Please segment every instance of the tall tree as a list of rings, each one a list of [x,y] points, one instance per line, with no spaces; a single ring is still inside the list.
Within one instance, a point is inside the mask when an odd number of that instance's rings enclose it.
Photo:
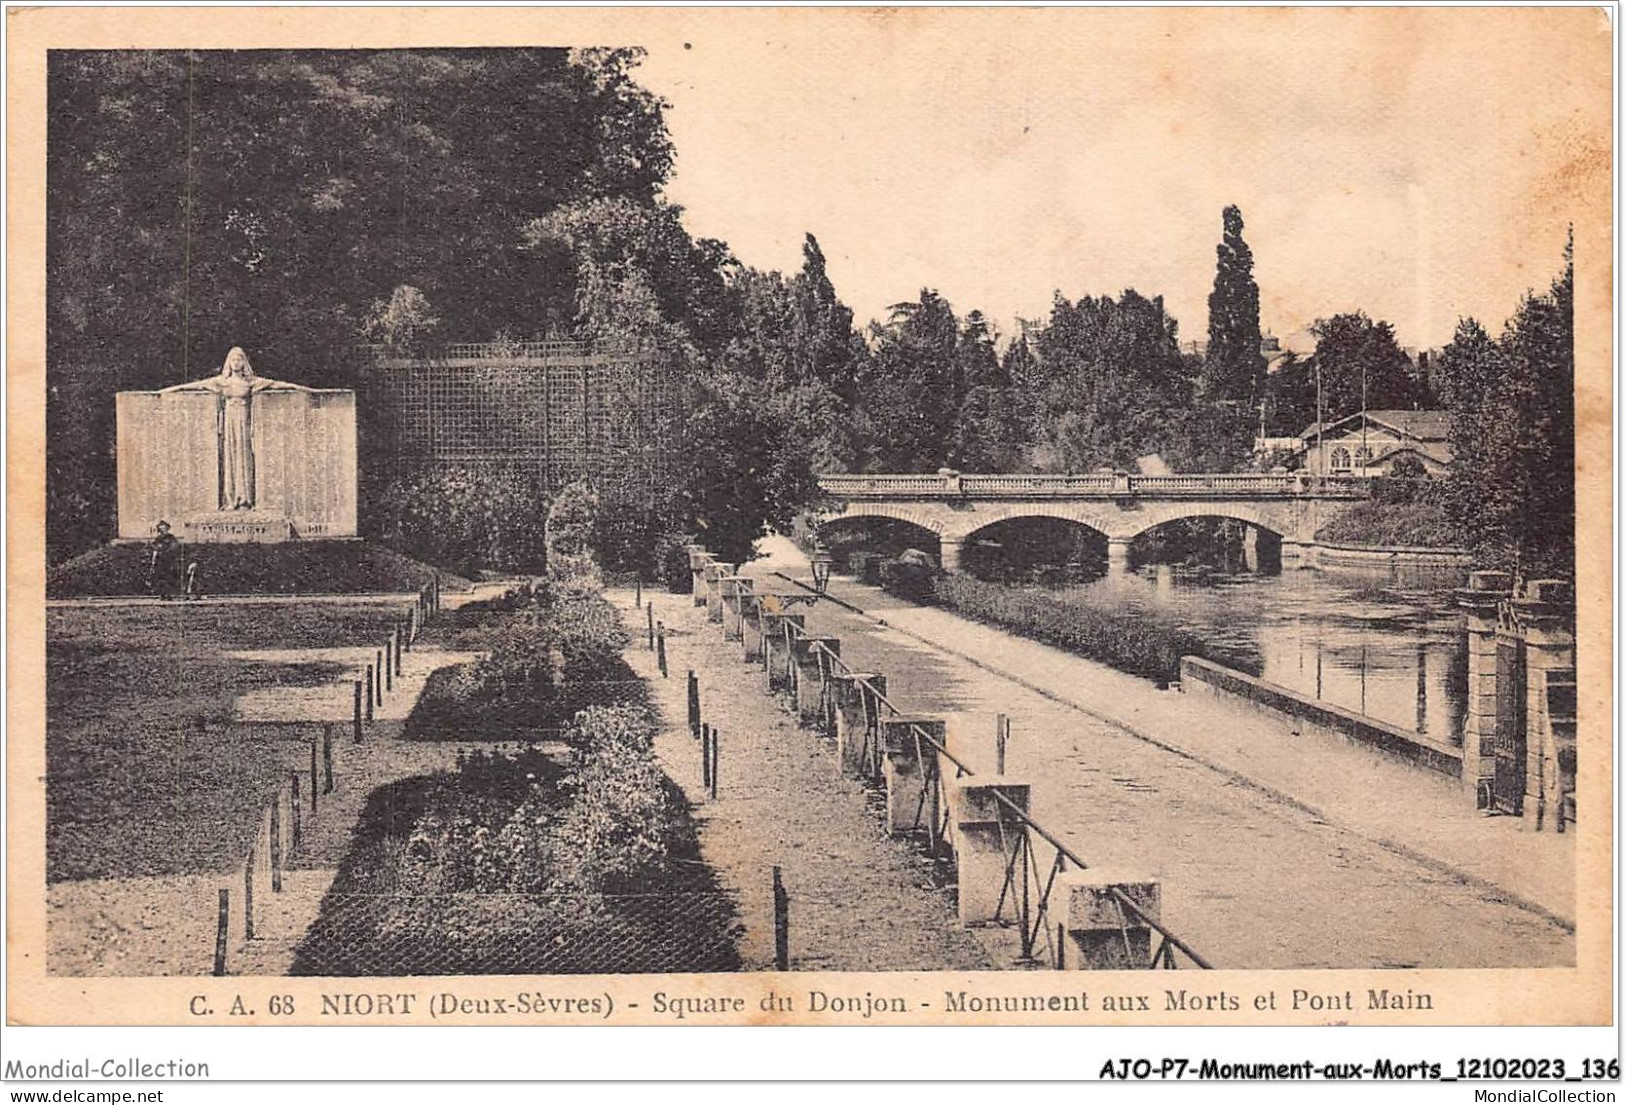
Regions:
[[[1244,225],[1241,210],[1233,204],[1223,209],[1223,237],[1217,248],[1217,263],[1213,288],[1208,299],[1208,341],[1201,381],[1201,397],[1209,402],[1230,401],[1252,408],[1263,388],[1266,366],[1261,351],[1260,299],[1258,286],[1253,276],[1253,255],[1242,235]]]
[[[793,339],[795,374],[802,382],[817,381],[831,389],[846,403],[854,402],[858,372],[863,354],[863,346],[853,326],[853,312],[840,300],[828,275],[825,256],[815,236],[809,232],[804,239],[802,269],[791,282]]]
[[[1316,320],[1309,328],[1317,343],[1313,359],[1320,374],[1325,419],[1328,423],[1365,409],[1413,409],[1423,397],[1412,376],[1410,361],[1397,343],[1391,323],[1371,320],[1362,310]]]
[[[1527,294],[1497,343],[1476,320],[1462,319],[1452,342],[1441,353],[1440,375],[1451,416],[1452,470],[1446,485],[1446,511],[1484,566],[1502,567],[1528,579],[1547,575],[1572,578],[1574,568],[1575,442],[1573,391],[1572,239],[1565,251],[1563,270],[1544,295]]]
[[[871,327],[872,350],[866,361],[862,388],[870,465],[877,470],[905,472],[932,471],[949,463],[954,441],[957,415],[956,376],[958,369],[959,323],[949,302],[930,288],[921,289],[919,301],[893,305],[888,323]]]
[[[1037,337],[1037,356],[1044,369],[1044,383],[1034,416],[1035,464],[1048,470],[1085,471],[1101,466],[1130,467],[1139,456],[1168,449],[1173,442],[1176,418],[1191,402],[1191,380],[1178,346],[1177,323],[1165,310],[1161,297],[1147,298],[1129,288],[1117,299],[1085,296],[1073,303],[1057,293],[1048,324]]]

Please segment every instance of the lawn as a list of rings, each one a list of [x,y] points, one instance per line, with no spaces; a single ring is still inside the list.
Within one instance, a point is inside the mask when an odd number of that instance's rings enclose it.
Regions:
[[[308,746],[320,726],[274,726],[233,721],[232,700],[248,692],[331,684],[350,670],[335,662],[270,662],[232,658],[231,651],[361,646],[380,641],[405,613],[402,604],[346,603],[189,604],[54,608],[47,610],[47,880],[191,873],[227,869],[242,859],[260,807],[291,768],[308,765]]]

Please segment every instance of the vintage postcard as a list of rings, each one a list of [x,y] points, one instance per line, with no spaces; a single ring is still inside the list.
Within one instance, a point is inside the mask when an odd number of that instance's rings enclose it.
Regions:
[[[7,1021],[25,1025],[1283,1025],[1606,1024],[1612,1007],[1613,23],[1601,8],[15,9],[8,12]]]

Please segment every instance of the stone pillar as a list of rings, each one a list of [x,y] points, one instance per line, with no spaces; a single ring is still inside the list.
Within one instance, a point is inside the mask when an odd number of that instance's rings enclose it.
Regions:
[[[1107,546],[1108,576],[1120,577],[1128,574],[1131,539],[1125,538],[1109,538]]]
[[[962,540],[941,536],[940,541],[940,555],[939,559],[941,570],[946,573],[953,573],[961,570],[963,544]]]
[[[750,591],[741,596],[741,639],[744,658],[748,663],[759,660],[763,654],[761,597]]]
[[[869,772],[879,746],[880,718],[883,708],[864,687],[864,683],[882,695],[886,693],[886,677],[873,673],[843,673],[834,674],[833,690],[835,697],[835,735],[838,765],[843,773],[862,776]]]
[[[704,605],[706,591],[704,569],[709,560],[709,554],[701,545],[688,545],[687,549],[692,580],[691,594],[694,606]]]
[[[790,685],[793,671],[789,648],[785,645],[783,625],[788,624],[801,628],[805,626],[805,615],[796,614],[763,612],[761,616],[763,635],[763,651],[768,690],[773,690]]]
[[[1525,825],[1537,831],[1556,829],[1564,782],[1559,753],[1559,739],[1552,708],[1554,703],[1573,718],[1574,598],[1572,585],[1565,581],[1539,580],[1527,583],[1525,597],[1512,600],[1517,621],[1523,628],[1528,680],[1527,706],[1527,765],[1523,814]]]
[[[840,641],[836,637],[803,637],[796,638],[792,651],[792,659],[796,669],[796,676],[794,681],[797,712],[804,721],[818,719],[824,702],[824,685],[830,673],[831,663],[825,651],[839,655]]]
[[[1012,865],[1009,849],[1017,848],[1026,829],[1016,815],[995,796],[1001,796],[1025,813],[1030,807],[1030,783],[1002,776],[980,776],[952,781],[949,790],[955,835],[953,840],[957,871],[959,921],[967,925],[995,921],[1002,895],[1004,916],[1020,916],[1020,884],[1005,891],[1005,873]],[[1035,903],[1042,887],[1030,888],[1030,901]],[[1016,866],[1016,879],[1020,878],[1026,869]]]
[[[749,592],[751,581],[745,577],[734,575],[719,577],[718,581],[720,594],[721,618],[724,640],[741,640],[742,630],[741,594]]]
[[[1258,527],[1250,525],[1245,525],[1243,535],[1243,566],[1246,571],[1256,573],[1260,571],[1259,544],[1260,537]]]
[[[900,716],[882,720],[881,728],[884,751],[883,775],[886,789],[886,830],[891,835],[904,835],[933,824],[937,814],[931,784],[936,758],[935,750],[915,733],[914,726],[919,727],[941,744],[945,741],[944,722],[938,718],[915,716]]]
[[[722,578],[734,575],[736,565],[713,560],[706,567],[704,571],[706,593],[705,598],[708,620],[721,623],[722,618],[721,589],[720,581]]]
[[[1499,604],[1510,595],[1510,575],[1497,571],[1475,571],[1470,574],[1468,587],[1457,590],[1456,601],[1464,612],[1467,653],[1466,698],[1462,729],[1462,782],[1470,801],[1481,807],[1486,783],[1493,781],[1495,770],[1495,744],[1497,717],[1497,613]]]
[[[970,764],[973,770],[990,775],[997,775],[997,746],[1000,715],[994,712],[972,711],[956,711],[942,715],[945,723],[945,745],[957,758]],[[951,813],[953,795],[948,794]]]
[[[1156,933],[1146,922],[1123,906],[1117,895],[1121,893],[1146,915],[1160,922],[1160,883],[1155,879],[1139,878],[1100,868],[1065,871],[1057,877],[1051,900],[1059,905],[1062,964],[1065,969],[1090,970],[1149,969]]]

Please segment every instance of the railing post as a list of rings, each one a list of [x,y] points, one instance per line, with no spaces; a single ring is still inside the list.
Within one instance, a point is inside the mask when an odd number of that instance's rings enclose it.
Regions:
[[[763,646],[762,637],[763,631],[761,599],[753,593],[748,592],[741,596],[741,640],[744,659],[748,662],[755,662],[761,658]]]
[[[1013,779],[984,779],[972,777],[950,781],[950,804],[954,814],[959,919],[964,925],[979,924],[997,920],[1004,901],[1017,908],[1027,880],[1026,827],[1011,807],[1024,814],[1029,812],[1031,784]]]
[[[735,565],[711,560],[704,569],[704,576],[706,587],[706,599],[707,617],[709,621],[721,623],[722,619],[722,594],[721,579],[735,575]]]
[[[709,561],[709,554],[701,545],[692,544],[687,547],[692,586],[691,591],[692,603],[696,606],[703,605],[705,601],[704,567]]]
[[[1154,966],[1152,956],[1156,932],[1121,903],[1120,896],[1125,897],[1149,918],[1160,922],[1160,884],[1156,879],[1138,878],[1100,868],[1067,871],[1058,876],[1051,899],[1059,902],[1065,965],[1074,970],[1146,969]]]
[[[938,813],[927,773],[932,768],[922,761],[922,753],[935,761],[936,751],[916,734],[916,726],[939,744],[945,739],[945,725],[941,718],[917,716],[900,716],[882,720],[880,724],[884,751],[882,771],[886,792],[886,830],[891,836],[905,835],[934,824]]]
[[[839,655],[840,643],[839,638],[802,636],[796,639],[792,648],[792,656],[796,671],[795,688],[797,714],[803,722],[812,721],[820,717],[824,700],[825,667],[828,662],[823,653]]]
[[[763,613],[762,618],[768,689],[771,691],[790,684],[794,667],[789,648],[784,645],[784,628],[787,624],[798,630],[804,628],[806,615],[783,613]]]
[[[869,735],[871,709],[877,709],[868,702],[873,693],[885,695],[886,681],[885,676],[873,673],[837,673],[833,678],[832,687],[835,697],[835,736],[837,759],[841,772],[850,775],[866,775],[870,766],[864,760]]]
[[[718,578],[720,613],[724,640],[735,640],[741,638],[742,624],[741,595],[749,590],[751,580],[737,575],[727,575]]]

